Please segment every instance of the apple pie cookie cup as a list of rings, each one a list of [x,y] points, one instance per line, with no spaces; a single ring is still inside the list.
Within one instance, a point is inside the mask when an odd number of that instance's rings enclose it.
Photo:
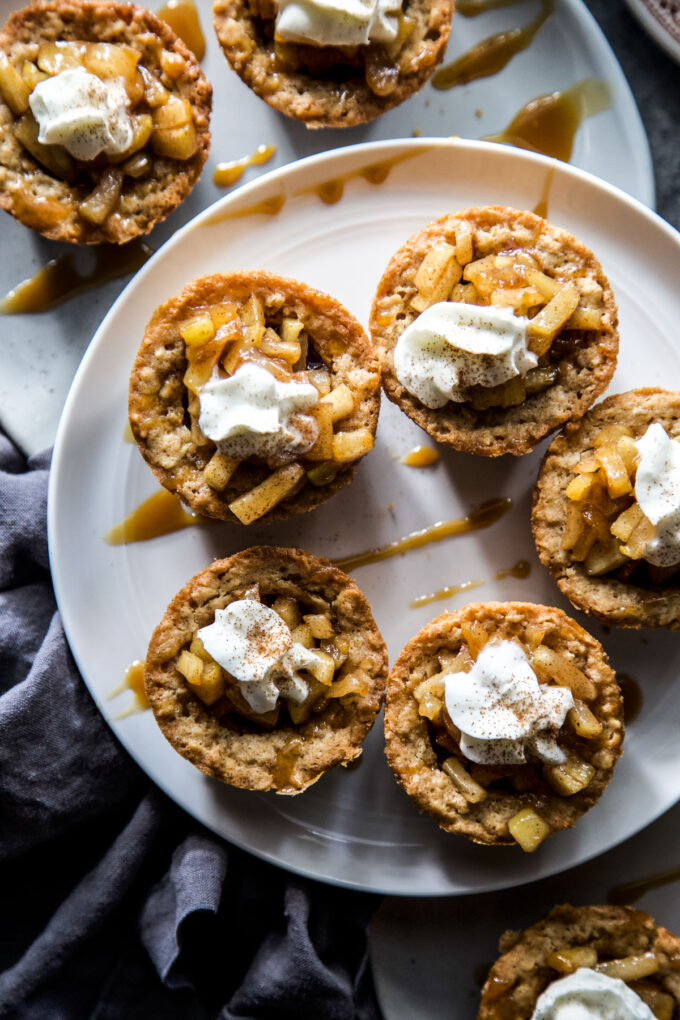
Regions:
[[[624,731],[621,693],[601,644],[560,610],[529,603],[493,603],[470,604],[457,612],[442,614],[427,625],[405,646],[393,666],[388,679],[385,714],[386,755],[397,780],[422,813],[430,814],[445,831],[463,834],[477,843],[520,846],[529,853],[537,848],[550,834],[572,826],[598,800],[611,778],[621,752]],[[484,647],[498,640],[512,642],[524,651],[542,689],[547,685],[569,689],[574,702],[556,736],[567,760],[560,764],[548,764],[533,756],[521,764],[480,764],[469,760],[461,747],[461,732],[453,723],[446,708],[446,678],[470,672]]]
[[[310,45],[276,41],[274,34],[277,5],[273,0],[214,0],[214,24],[218,39],[227,61],[243,81],[271,107],[311,128],[332,127],[350,127],[370,121],[402,102],[423,87],[442,60],[448,39],[454,6],[453,0],[404,0],[396,40],[386,44],[372,43],[356,47]]]
[[[523,931],[506,931],[500,939],[499,948],[501,955],[492,966],[482,991],[478,1020],[530,1020],[541,994],[555,982],[584,968],[624,982],[649,1008],[657,1020],[672,1020],[680,1011],[680,938],[654,922],[649,915],[629,906],[598,905],[574,907],[568,904],[555,907],[545,919]]]
[[[345,765],[357,758],[383,702],[387,665],[386,646],[375,624],[368,601],[353,581],[330,563],[301,550],[255,546],[213,564],[190,580],[172,601],[150,641],[145,668],[145,688],[158,725],[175,750],[204,773],[239,788],[298,794],[336,765]],[[288,627],[294,641],[313,651],[313,671],[302,670],[309,690],[302,703],[279,698],[275,710],[256,714],[242,693],[244,687],[208,655],[196,633],[214,622],[216,612],[244,599],[257,601],[274,612]]]
[[[286,518],[319,506],[352,480],[359,459],[373,447],[380,402],[379,363],[360,324],[338,301],[301,283],[263,272],[207,276],[190,283],[179,296],[158,307],[147,328],[130,377],[129,421],[141,453],[162,485],[177,494],[192,511],[209,517],[246,523]],[[228,379],[246,364],[265,368],[278,382],[300,382],[315,388],[318,400],[309,412],[317,425],[315,445],[276,467],[256,455],[240,459],[222,453],[199,429],[201,387],[217,374]]]
[[[520,456],[532,450],[541,439],[569,420],[578,420],[607,386],[615,369],[618,351],[617,310],[612,290],[595,256],[572,235],[530,212],[496,206],[466,209],[439,218],[411,237],[392,258],[380,281],[373,302],[369,330],[381,356],[384,393],[435,440],[464,452],[493,457],[508,453]],[[394,352],[402,335],[422,313],[441,301],[504,310],[529,319],[526,329],[528,351],[534,367],[498,385],[468,385],[441,406],[427,406],[397,378]]]
[[[212,89],[193,54],[165,23],[143,7],[111,0],[36,0],[11,16],[0,34],[0,206],[26,225],[51,239],[82,244],[109,242],[121,244],[150,231],[154,225],[168,216],[195,186],[209,152]],[[74,157],[64,145],[38,141],[38,125],[29,101],[35,89],[50,78],[77,70],[89,74],[86,80],[104,87],[123,85],[131,126],[130,143],[122,151],[85,158]]]
[[[667,567],[650,565],[644,558],[645,547],[655,530],[640,508],[634,490],[639,454],[635,444],[652,424],[660,424],[670,439],[680,440],[680,393],[649,388],[613,395],[591,409],[578,424],[569,427],[552,441],[543,461],[533,493],[532,527],[538,555],[572,605],[608,624],[630,628],[657,627],[680,629],[680,563]]]

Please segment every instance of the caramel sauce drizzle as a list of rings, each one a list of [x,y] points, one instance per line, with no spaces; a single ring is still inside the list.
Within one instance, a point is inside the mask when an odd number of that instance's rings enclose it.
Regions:
[[[457,585],[447,586],[435,592],[415,598],[410,603],[410,608],[419,608],[434,601],[440,601],[466,590],[477,587],[485,583],[483,580],[470,580]],[[530,563],[525,560],[520,560],[510,568],[498,570],[493,576],[493,580],[501,580],[508,577],[525,579],[529,576],[531,569]]]
[[[548,213],[548,206],[551,189],[555,171],[555,167],[553,165],[547,172],[541,196],[533,211],[537,215],[547,219]]]
[[[216,186],[227,187],[239,181],[247,167],[263,165],[268,162],[276,152],[276,146],[262,144],[252,153],[234,161],[218,163],[213,174],[213,180]]]
[[[499,999],[508,992],[515,982],[516,978],[503,979],[490,972],[483,988],[481,1005],[487,1005]],[[504,1008],[502,1014],[498,1012],[498,1007],[494,1007],[499,1020],[514,1020],[512,1013],[510,1011],[514,1012],[515,1008],[514,1004],[510,1004],[508,1012]]]
[[[430,150],[433,146],[423,145],[382,161],[358,168],[338,177],[303,188],[293,193],[293,198],[308,194],[316,194],[326,204],[335,204],[343,197],[345,184],[352,179],[362,178],[371,184],[378,185],[386,180],[394,166]],[[204,226],[212,226],[227,220],[247,217],[253,215],[277,215],[286,203],[288,197],[282,192],[259,202],[241,209],[214,213],[199,225]]]
[[[438,451],[431,447],[422,445],[418,445],[400,458],[400,463],[410,467],[426,467],[436,463],[439,459],[440,455]]]
[[[193,0],[169,0],[158,11],[158,17],[165,21],[194,54],[197,60],[201,61],[205,53],[205,39],[201,28],[197,9]]]
[[[112,700],[128,690],[134,692],[134,700],[128,708],[119,714],[111,718],[116,721],[146,710],[151,707],[145,691],[144,680],[144,673],[145,663],[141,660],[134,660],[126,669],[122,681],[108,693],[107,700]]]
[[[304,741],[302,737],[294,735],[288,739],[277,754],[273,771],[273,781],[277,792],[293,792],[301,788],[303,784],[296,779],[294,774],[296,766],[304,745]]]
[[[541,9],[536,17],[528,24],[522,28],[515,28],[498,33],[481,41],[453,62],[435,73],[432,79],[432,85],[439,90],[444,90],[485,77],[493,76],[502,70],[516,54],[527,48],[543,25],[552,14],[555,8],[555,0],[541,0]]]
[[[205,523],[204,519],[187,513],[183,508],[178,496],[164,489],[160,489],[136,508],[126,519],[112,528],[105,536],[105,541],[111,545],[120,545],[149,540],[164,535],[189,527]]]
[[[282,192],[238,210],[229,210],[215,213],[202,222],[201,226],[212,226],[231,219],[239,219],[254,215],[263,215],[274,216],[278,214],[286,203],[286,195]]]
[[[483,580],[470,580],[457,585],[451,585],[430,594],[417,597],[410,602],[410,608],[419,608],[434,601],[440,601],[464,591],[477,587],[485,583]]]
[[[379,562],[397,555],[402,555],[431,543],[440,541],[446,538],[488,527],[496,522],[511,508],[512,502],[509,498],[502,497],[487,501],[475,508],[465,517],[439,522],[432,526],[412,533],[382,547],[374,548],[358,554],[333,560],[334,565],[348,572],[362,566]]]
[[[639,684],[634,678],[627,674],[623,673],[617,673],[616,678],[623,698],[624,718],[625,725],[628,725],[636,719],[642,707],[643,701],[643,696],[641,688]]]
[[[430,150],[432,146],[422,145],[390,158],[355,169],[339,176],[302,189],[294,193],[297,196],[307,194],[316,194],[324,204],[330,205],[335,204],[341,200],[344,194],[345,185],[351,180],[361,178],[373,185],[379,185],[385,182],[393,168],[399,164]]]
[[[563,91],[536,97],[523,106],[504,130],[497,134],[485,136],[486,140],[499,142],[541,153],[567,162],[571,158],[576,131],[584,120],[608,108],[611,104],[611,91],[607,82],[597,79],[585,79]]]
[[[614,905],[628,905],[639,899],[647,892],[680,879],[680,868],[674,868],[648,877],[612,887],[607,896],[607,903]]]
[[[82,253],[68,253],[49,262],[31,278],[25,280],[7,294],[0,303],[0,314],[30,314],[48,311],[83,293],[110,281],[136,272],[153,254],[152,250],[141,241],[134,240],[125,245],[101,245],[86,252],[87,265],[82,269],[78,268]]]

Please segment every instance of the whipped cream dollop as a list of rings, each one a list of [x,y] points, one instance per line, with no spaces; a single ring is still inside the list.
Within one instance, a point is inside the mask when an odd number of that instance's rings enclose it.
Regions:
[[[45,144],[61,144],[75,159],[92,160],[101,153],[111,156],[124,152],[131,144],[133,137],[133,123],[129,113],[128,97],[121,79],[108,79],[104,81],[82,68],[70,68],[38,83],[29,96],[29,104],[39,126],[38,141]]]
[[[400,336],[394,351],[394,366],[398,381],[427,407],[434,409],[442,407],[449,401],[466,401],[468,388],[475,385],[490,387],[502,384],[516,376],[523,376],[537,365],[537,356],[527,350],[527,317],[515,316],[511,308],[473,305],[457,302],[443,301],[430,306],[411,323]]]
[[[264,367],[252,362],[244,362],[233,375],[223,378],[216,373],[199,391],[200,412],[198,425],[202,433],[215,442],[222,453],[241,460],[251,456],[258,456],[270,461],[281,462],[302,454],[312,447],[318,436],[318,426],[315,419],[305,413],[319,401],[319,391],[311,384],[292,381],[283,383]]]
[[[635,490],[636,499],[644,514],[656,529],[654,537],[648,542],[643,556],[649,563],[661,567],[667,567],[680,563],[680,442],[669,437],[660,423],[653,423],[636,444],[640,457],[636,475]]]
[[[313,651],[294,641],[290,629],[274,610],[253,599],[242,599],[229,604],[226,608],[216,610],[214,622],[198,631],[198,636],[209,655],[239,682],[240,691],[254,713],[263,714],[274,709],[280,696],[299,704],[305,700],[309,692],[309,684],[298,672],[318,661]]]
[[[552,983],[539,997],[531,1020],[654,1020],[654,1014],[644,1001],[623,981],[586,968],[580,968],[570,975]]]
[[[319,46],[359,46],[374,42],[387,43],[397,38],[401,0],[279,0],[278,11],[275,27],[275,38],[280,41],[313,44]]]
[[[472,669],[467,673],[448,674],[444,678],[446,707],[452,722],[461,730],[460,749],[470,761],[486,764],[519,764],[525,762],[527,749],[544,762],[558,764],[566,761],[566,755],[557,745],[557,733],[574,702],[572,692],[567,688],[540,684],[523,649],[513,640],[490,641],[482,648]]]

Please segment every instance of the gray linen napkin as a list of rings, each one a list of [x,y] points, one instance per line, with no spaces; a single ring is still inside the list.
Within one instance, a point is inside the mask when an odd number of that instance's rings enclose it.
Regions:
[[[89,1017],[97,1020],[218,1017],[222,1020],[305,1020],[377,1020],[379,1016],[367,962],[365,926],[377,904],[375,898],[297,879],[232,847],[205,831],[154,787],[121,748],[98,713],[70,656],[51,589],[46,538],[46,499],[50,454],[40,454],[27,462],[0,433],[0,1015],[43,1020]]]

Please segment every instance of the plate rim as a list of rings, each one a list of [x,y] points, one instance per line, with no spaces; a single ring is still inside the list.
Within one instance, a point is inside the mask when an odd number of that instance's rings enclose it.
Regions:
[[[324,165],[340,163],[354,156],[369,156],[393,149],[396,156],[405,149],[458,149],[498,155],[501,149],[506,157],[519,163],[533,163],[577,181],[585,180],[588,185],[631,207],[667,236],[680,249],[680,233],[644,203],[588,172],[545,156],[496,143],[464,139],[410,138],[367,142],[315,154],[262,175],[221,198],[200,213],[179,230],[163,245],[131,280],[103,318],[90,343],[72,383],[62,414],[54,446],[48,489],[47,521],[49,562],[58,610],[70,649],[86,688],[113,735],[152,782],[192,817],[226,841],[289,872],[337,886],[375,894],[426,897],[464,895],[516,887],[563,872],[607,852],[654,821],[680,799],[680,786],[675,798],[630,832],[562,867],[558,864],[535,878],[503,878],[500,872],[496,879],[480,888],[456,889],[442,888],[441,884],[414,891],[374,882],[370,885],[341,876],[327,874],[321,866],[313,868],[296,864],[294,860],[285,860],[259,846],[254,847],[244,838],[226,836],[208,820],[196,817],[174,793],[149,773],[130,746],[130,740],[121,735],[100,709],[98,700],[81,667],[78,650],[72,646],[71,637],[77,607],[65,589],[58,540],[60,525],[60,477],[62,464],[69,457],[68,432],[82,382],[112,320],[132,289],[142,287],[145,277],[162,258],[166,258],[191,230],[216,213],[246,205],[253,193],[270,190],[281,178],[296,177]]]

